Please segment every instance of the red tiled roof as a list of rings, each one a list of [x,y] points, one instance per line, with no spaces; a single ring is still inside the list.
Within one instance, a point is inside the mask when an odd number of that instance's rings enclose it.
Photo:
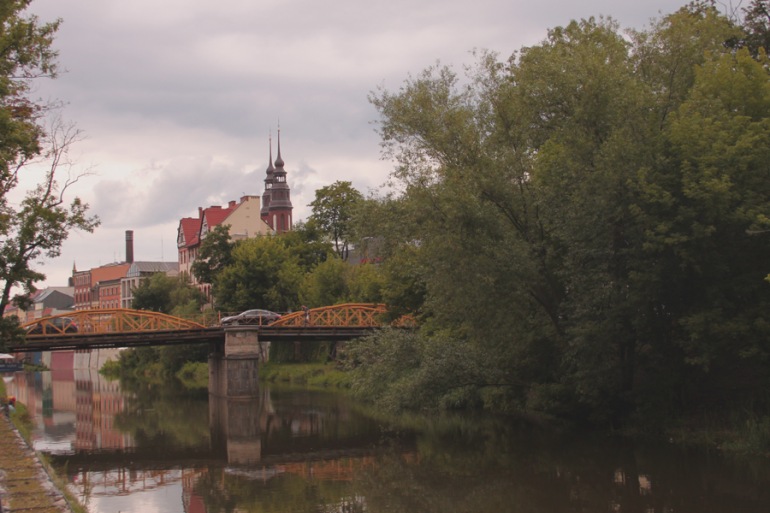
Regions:
[[[183,234],[185,243],[184,247],[190,248],[200,244],[200,231],[204,218],[209,230],[221,224],[241,203],[230,202],[232,206],[225,207],[217,206],[209,207],[205,209],[199,209],[200,218],[181,218],[179,228]]]
[[[198,240],[198,234],[201,220],[198,218],[182,218],[180,221],[180,229],[183,233],[185,244],[188,247],[197,244]]]
[[[210,230],[219,225],[226,219],[235,208],[236,207],[229,207],[225,208],[219,207],[211,207],[203,210],[203,215],[206,219],[209,230]]]
[[[119,264],[109,265],[91,269],[91,281],[92,285],[101,282],[119,279],[125,277],[131,265],[130,263],[123,263]]]

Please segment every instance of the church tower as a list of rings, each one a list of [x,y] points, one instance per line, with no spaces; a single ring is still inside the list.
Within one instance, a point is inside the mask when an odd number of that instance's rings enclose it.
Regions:
[[[286,180],[286,172],[281,154],[280,135],[280,128],[278,128],[277,157],[274,163],[269,163],[265,180],[265,191],[263,195],[263,205],[261,209],[261,216],[277,234],[283,233],[291,230],[293,225],[292,216],[293,207],[290,198],[290,188]],[[270,140],[270,160],[272,161],[272,143]]]

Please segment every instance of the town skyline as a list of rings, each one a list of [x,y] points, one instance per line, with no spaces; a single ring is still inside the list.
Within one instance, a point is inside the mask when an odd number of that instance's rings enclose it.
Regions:
[[[519,1],[485,0],[469,9],[461,2],[382,3],[364,4],[342,0],[331,5],[299,2],[259,5],[243,0],[227,0],[216,5],[205,2],[136,2],[61,0],[33,0],[28,11],[43,21],[64,20],[54,40],[62,72],[56,80],[39,83],[38,96],[63,101],[63,117],[82,130],[85,138],[72,149],[73,172],[90,172],[69,191],[82,198],[103,221],[93,234],[73,232],[62,248],[61,256],[33,266],[48,276],[38,287],[64,285],[73,268],[91,268],[121,260],[124,230],[136,232],[136,259],[171,262],[176,256],[176,226],[179,218],[193,216],[199,207],[225,204],[244,195],[261,195],[271,136],[282,130],[282,150],[295,209],[294,222],[306,220],[316,190],[340,180],[348,181],[364,195],[380,190],[394,165],[381,159],[375,109],[366,98],[380,87],[396,92],[405,80],[437,62],[450,66],[459,75],[474,62],[473,49],[496,51],[504,58],[523,47],[543,41],[549,29],[581,18],[610,16],[625,28],[644,29],[652,19],[671,13],[687,3],[682,0],[653,0],[643,3],[626,0],[593,0],[577,3],[554,0],[536,3]],[[22,189],[37,182],[31,173]]]

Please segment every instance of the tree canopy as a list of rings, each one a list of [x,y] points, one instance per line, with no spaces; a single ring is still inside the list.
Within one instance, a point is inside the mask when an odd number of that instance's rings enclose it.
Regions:
[[[382,235],[392,272],[403,275],[398,291],[392,279],[385,286],[424,319],[423,337],[450,336],[453,349],[459,340],[466,356],[484,369],[467,383],[467,398],[589,421],[616,423],[633,416],[646,419],[718,405],[756,404],[768,398],[754,392],[769,387],[770,341],[768,272],[770,203],[770,68],[765,51],[730,43],[746,40],[746,32],[708,2],[696,2],[654,22],[646,29],[623,34],[613,19],[584,19],[550,30],[545,40],[502,60],[492,52],[478,52],[476,65],[462,81],[452,69],[438,64],[407,80],[398,91],[376,90],[369,98],[379,112],[383,154],[397,163],[393,175],[403,193],[370,205],[379,215],[362,217],[363,229]],[[437,405],[459,389],[440,386],[422,398]],[[400,393],[410,393],[402,383],[426,383],[415,376],[402,382]],[[417,373],[430,364],[414,365]]]
[[[205,301],[202,292],[192,285],[185,276],[171,277],[162,272],[158,272],[142,280],[139,286],[133,290],[133,308],[140,310],[148,310],[185,317],[189,317],[199,313]]]
[[[352,235],[351,220],[354,215],[356,207],[363,199],[361,193],[352,187],[352,183],[348,181],[337,181],[331,185],[323,187],[315,191],[315,200],[309,204],[313,210],[308,222],[314,223],[328,236],[338,257],[344,260],[348,259],[350,242]]]
[[[0,295],[0,316],[12,300],[11,294],[18,286],[24,293],[15,300],[24,307],[27,295],[35,290],[35,284],[46,276],[33,268],[39,257],[55,258],[59,256],[62,244],[73,229],[91,231],[99,224],[97,218],[88,214],[88,206],[78,198],[67,201],[64,193],[81,177],[69,174],[64,183],[59,183],[56,178],[59,167],[71,165],[67,157],[70,147],[82,137],[78,130],[56,117],[55,106],[32,99],[30,94],[35,80],[55,77],[57,72],[56,53],[52,48],[53,38],[61,22],[42,23],[33,15],[25,14],[32,0],[8,0],[0,6],[0,137],[0,280],[2,284]],[[46,170],[36,187],[24,193],[17,191],[20,176],[30,170],[33,164]],[[14,198],[24,196],[19,202]]]

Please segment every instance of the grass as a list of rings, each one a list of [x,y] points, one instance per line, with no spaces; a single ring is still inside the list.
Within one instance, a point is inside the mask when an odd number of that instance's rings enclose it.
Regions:
[[[175,377],[188,389],[204,389],[208,388],[208,378],[209,380],[208,364],[200,362],[189,362],[183,365],[181,370],[176,373]]]
[[[770,457],[770,416],[748,411],[733,414],[727,419],[719,418],[702,421],[694,426],[676,427],[669,429],[667,433],[672,441],[684,445],[692,445],[715,448],[724,453],[736,456]]]

